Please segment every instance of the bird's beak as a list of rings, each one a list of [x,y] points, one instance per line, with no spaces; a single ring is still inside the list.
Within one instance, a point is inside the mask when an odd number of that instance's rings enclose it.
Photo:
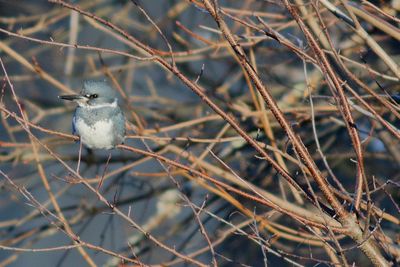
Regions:
[[[59,99],[71,101],[78,101],[86,99],[86,97],[82,95],[62,95],[57,97],[59,98]]]

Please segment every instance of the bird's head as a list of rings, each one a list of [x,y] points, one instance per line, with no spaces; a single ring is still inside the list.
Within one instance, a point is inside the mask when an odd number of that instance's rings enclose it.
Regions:
[[[85,81],[82,89],[79,94],[71,95],[63,95],[58,97],[61,99],[76,102],[79,106],[86,107],[91,107],[99,105],[111,105],[117,101],[115,92],[106,81]]]

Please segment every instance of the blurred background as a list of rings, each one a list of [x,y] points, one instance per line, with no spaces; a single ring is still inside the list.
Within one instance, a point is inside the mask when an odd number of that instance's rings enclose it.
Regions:
[[[300,187],[312,189],[316,198],[324,205],[328,205],[318,185],[306,174],[287,136],[266,105],[215,21],[200,1],[128,1],[124,0],[62,1],[0,0],[1,115],[0,140],[0,266],[135,266],[139,265],[194,266],[199,265],[238,266],[335,266],[339,265],[372,266],[371,262],[345,233],[329,231],[301,221],[298,217],[322,216],[314,204],[285,181],[277,171],[223,119],[171,71],[153,58],[158,57],[176,66],[180,73],[203,91],[220,109],[235,118],[244,131],[262,145],[270,156],[289,173]],[[334,72],[341,80],[360,140],[368,188],[362,196],[362,209],[357,214],[361,225],[370,232],[385,258],[394,264],[399,263],[399,183],[400,157],[399,134],[399,74],[390,67],[399,63],[399,1],[330,1],[333,7],[358,20],[366,35],[361,35],[351,23],[332,14],[326,1],[297,1],[291,1],[327,56]],[[293,129],[300,138],[345,209],[352,213],[358,163],[353,143],[339,107],[337,95],[333,94],[313,51],[296,22],[281,1],[217,1],[222,16],[235,39],[243,48],[251,64],[275,100]],[[126,145],[169,158],[245,192],[247,196],[229,192],[225,187],[207,182],[195,174],[142,154],[119,149],[89,153],[84,148],[79,159],[79,145],[71,135],[71,122],[75,105],[58,100],[58,95],[80,92],[84,80],[105,80],[118,92],[119,102],[129,122]],[[67,168],[76,169],[79,160],[81,178],[97,190],[92,190]],[[130,35],[151,50],[151,55],[126,36]],[[367,39],[372,38],[383,51],[380,55]],[[29,130],[18,118],[23,118],[20,110],[31,124]],[[255,201],[252,196],[274,203],[275,207]],[[299,211],[297,217],[276,207]],[[120,214],[108,206],[100,196],[117,208]],[[63,3],[79,6],[75,12]],[[80,244],[71,237],[71,233],[84,242]],[[335,215],[325,212],[329,219],[335,220]],[[20,109],[11,89],[11,84],[20,105]],[[263,192],[261,198],[254,188]],[[121,215],[131,218],[135,225]],[[154,239],[168,247],[160,246]]]

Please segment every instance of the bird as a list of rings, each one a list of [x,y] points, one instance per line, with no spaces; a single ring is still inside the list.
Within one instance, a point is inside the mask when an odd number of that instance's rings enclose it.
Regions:
[[[114,148],[118,145],[124,143],[125,135],[125,117],[118,103],[115,91],[110,86],[107,81],[99,81],[92,80],[83,82],[83,88],[79,94],[69,95],[63,95],[59,96],[60,100],[75,101],[78,105],[75,110],[72,121],[72,133],[80,137],[80,142],[86,147],[90,149],[102,149],[109,150]]]

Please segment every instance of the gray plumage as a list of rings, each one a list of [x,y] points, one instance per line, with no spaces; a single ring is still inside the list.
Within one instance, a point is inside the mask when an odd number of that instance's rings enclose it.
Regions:
[[[81,142],[87,147],[93,149],[111,149],[124,142],[125,132],[125,117],[117,102],[116,94],[108,84],[104,81],[86,81],[79,95],[74,95],[60,96],[61,99],[74,101],[78,103],[78,106],[75,111],[73,118],[73,133],[80,136]]]
[[[113,103],[116,98],[116,93],[110,86],[106,81],[100,81],[91,80],[87,81],[84,81],[84,85],[80,93],[80,95],[86,96],[84,95],[90,95],[97,94],[98,96],[97,98],[89,99],[88,104],[89,105],[93,105],[107,103]]]

